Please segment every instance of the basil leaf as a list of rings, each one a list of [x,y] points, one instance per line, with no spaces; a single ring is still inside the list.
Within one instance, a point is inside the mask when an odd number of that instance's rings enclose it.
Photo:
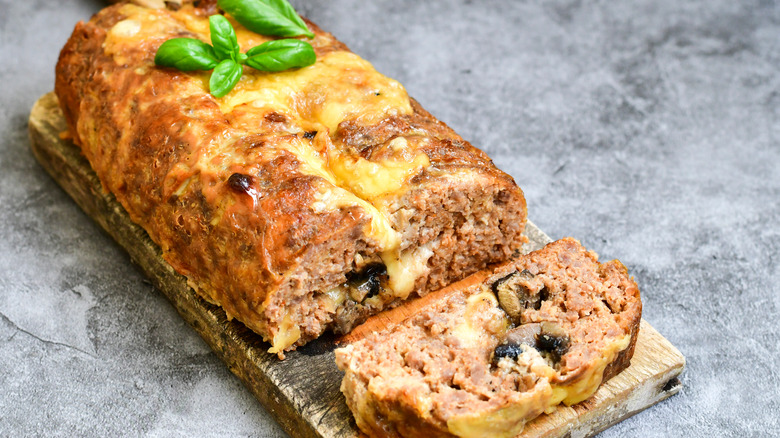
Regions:
[[[271,36],[278,36],[289,37],[303,35],[314,39],[314,34],[309,30],[304,22],[287,0],[218,0],[219,7],[230,14],[245,27],[259,34]]]
[[[308,66],[315,62],[316,56],[312,46],[308,43],[297,39],[282,39],[267,42],[253,48],[246,52],[247,57],[245,64],[258,70],[273,72],[283,71],[292,68]]]
[[[239,47],[234,29],[228,20],[222,15],[217,14],[209,17],[209,21],[212,45],[216,54],[220,60],[231,59],[235,61],[239,52]]]
[[[287,35],[290,36],[306,35],[309,38],[314,38],[314,34],[310,31],[301,17],[295,10],[288,0],[266,0],[271,6],[278,11],[301,29],[302,33],[295,35]],[[281,36],[287,36],[285,35],[278,35]]]
[[[215,67],[219,62],[213,48],[209,45],[199,40],[191,38],[175,38],[166,41],[160,46],[155,56],[155,64],[159,66],[172,67],[182,71],[203,70],[209,70]]]
[[[243,72],[243,67],[239,64],[231,59],[225,59],[218,64],[212,73],[209,83],[210,93],[215,97],[219,98],[224,96],[233,89],[241,77]]]

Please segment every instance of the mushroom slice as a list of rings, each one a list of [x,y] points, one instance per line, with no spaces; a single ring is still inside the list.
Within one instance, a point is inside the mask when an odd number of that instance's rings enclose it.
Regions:
[[[539,291],[544,288],[542,282],[534,282],[535,275],[525,269],[521,271],[515,271],[493,283],[492,288],[498,299],[501,307],[510,317],[513,321],[518,322],[521,318],[521,314],[524,309],[531,308],[538,309],[541,304],[542,296]]]
[[[541,333],[541,323],[531,323],[529,324],[524,324],[516,327],[508,331],[504,342],[514,344],[526,344],[535,348],[537,336]]]

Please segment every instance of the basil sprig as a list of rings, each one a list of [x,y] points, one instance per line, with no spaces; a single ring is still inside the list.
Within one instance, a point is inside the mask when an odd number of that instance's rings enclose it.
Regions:
[[[218,0],[218,7],[233,16],[237,21],[250,30],[263,35],[289,37],[299,36],[303,35],[309,38],[314,38],[314,34],[310,31],[304,22],[287,0]]]
[[[235,32],[229,21],[223,15],[212,15],[209,19],[212,46],[194,38],[175,38],[162,43],[155,56],[155,64],[159,66],[172,67],[182,71],[203,70],[213,70],[209,82],[210,93],[217,98],[223,97],[235,87],[243,73],[243,65],[247,65],[258,70],[274,72],[311,65],[315,62],[316,58],[313,48],[309,43],[295,39],[272,40],[252,48],[245,54],[240,52]]]

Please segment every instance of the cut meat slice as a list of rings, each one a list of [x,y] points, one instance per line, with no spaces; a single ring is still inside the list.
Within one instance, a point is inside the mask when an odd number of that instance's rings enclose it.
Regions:
[[[413,316],[396,325],[368,335],[336,350],[337,365],[346,373],[341,388],[360,428],[372,437],[426,437],[449,436],[476,437],[513,437],[521,432],[526,422],[561,403],[571,405],[589,398],[602,383],[629,366],[639,328],[642,307],[638,288],[619,261],[600,264],[595,254],[586,250],[575,239],[562,239],[501,266],[486,275],[476,275],[422,300],[426,301]]]

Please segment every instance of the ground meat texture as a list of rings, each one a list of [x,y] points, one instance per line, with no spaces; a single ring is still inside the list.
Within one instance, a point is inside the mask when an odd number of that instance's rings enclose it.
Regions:
[[[473,276],[441,292],[422,299],[414,314],[405,320],[382,331],[370,331],[368,335],[336,350],[337,365],[346,373],[341,388],[360,428],[371,437],[434,437],[469,436],[514,437],[521,432],[525,423],[560,402],[570,405],[582,401],[593,394],[601,383],[627,367],[632,356],[641,318],[641,302],[638,288],[619,261],[600,263],[574,239],[562,239],[496,268],[488,275]],[[525,271],[524,278],[536,282],[527,286],[536,291],[546,290],[548,295],[539,306],[522,307],[519,319],[513,319],[503,308],[497,295],[509,279]],[[554,399],[554,394],[564,396],[563,400]]]
[[[185,72],[153,66],[156,49],[174,36],[207,39],[208,15],[218,12],[214,1],[188,2],[152,2],[163,9],[149,9],[121,3],[102,10],[87,22],[79,23],[61,53],[57,66],[55,90],[72,136],[104,185],[161,248],[163,257],[206,299],[223,307],[229,318],[236,318],[273,345],[272,351],[283,354],[331,329],[346,330],[373,314],[462,278],[492,263],[503,261],[522,245],[526,213],[524,196],[511,177],[495,168],[489,158],[421,108],[398,83],[381,75],[331,35],[306,22],[316,36],[311,42],[318,58],[316,65],[277,76],[246,69],[242,81],[226,97],[217,100],[207,92],[208,72]],[[347,281],[347,275],[381,263],[389,272],[378,283],[371,279],[361,304],[333,292]],[[297,92],[272,99],[260,86],[272,76]],[[242,52],[269,39],[235,26]],[[340,75],[326,69],[348,65],[351,75]]]

